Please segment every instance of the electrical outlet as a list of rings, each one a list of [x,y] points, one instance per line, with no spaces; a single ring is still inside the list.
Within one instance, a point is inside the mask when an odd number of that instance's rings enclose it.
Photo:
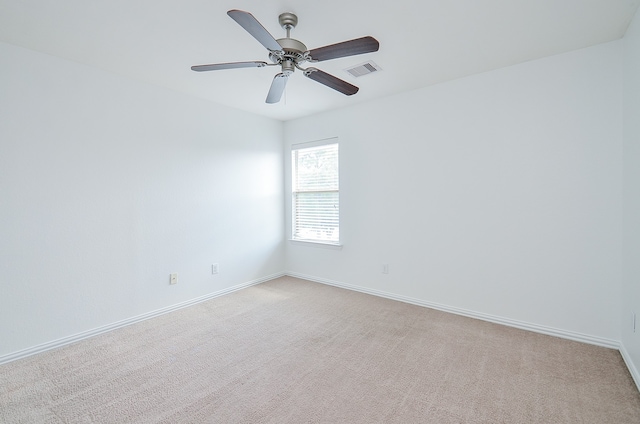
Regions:
[[[219,272],[219,265],[217,263],[213,263],[215,264],[212,264],[212,274],[218,274]]]
[[[383,264],[382,269],[382,273],[385,274],[389,274],[389,265],[387,264]]]
[[[634,312],[632,312],[632,329],[635,334],[636,330],[636,321],[637,323],[636,317],[636,313]]]
[[[170,276],[170,285],[174,285],[177,284],[178,280],[178,274],[176,273],[171,273]]]

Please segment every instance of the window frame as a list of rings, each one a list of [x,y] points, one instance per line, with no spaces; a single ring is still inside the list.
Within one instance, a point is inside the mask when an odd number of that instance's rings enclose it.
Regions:
[[[297,243],[316,245],[323,247],[341,247],[342,238],[340,228],[340,153],[339,141],[337,137],[334,137],[315,141],[299,143],[291,145],[290,153],[291,163],[291,207],[290,211],[291,215],[291,236],[290,241]],[[338,161],[337,168],[338,185],[337,189],[314,191],[317,192],[337,192],[337,197],[338,211],[337,222],[338,236],[337,240],[331,240],[319,238],[303,238],[296,235],[296,218],[298,214],[296,212],[296,197],[297,193],[310,193],[310,190],[296,190],[297,172],[296,152],[302,150],[326,146],[336,145],[337,149],[337,157]]]

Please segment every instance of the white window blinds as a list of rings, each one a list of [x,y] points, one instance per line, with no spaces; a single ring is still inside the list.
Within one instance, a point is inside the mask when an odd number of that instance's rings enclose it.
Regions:
[[[292,165],[293,175],[292,182],[293,232],[293,239],[338,244],[339,240],[339,168],[338,145],[335,141],[330,144],[317,145],[312,147],[293,147],[292,154]]]

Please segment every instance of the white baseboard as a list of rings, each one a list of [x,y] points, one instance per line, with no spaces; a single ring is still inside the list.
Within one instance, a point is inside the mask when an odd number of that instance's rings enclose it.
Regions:
[[[451,313],[468,317],[543,334],[599,346],[615,349],[620,349],[620,342],[618,341],[560,329],[530,323],[459,308],[381,291],[339,282],[293,272],[285,272],[286,275],[311,281],[334,286],[363,293],[399,301]]]
[[[623,343],[620,343],[620,348],[619,350],[624,361],[639,391],[640,391],[640,374],[638,370],[632,360]]]
[[[6,363],[57,348],[117,329],[184,308],[227,294],[280,277],[284,276],[284,273],[279,273],[250,281],[180,303],[156,310],[127,319],[86,331],[73,335],[8,354],[0,356],[0,365]]]

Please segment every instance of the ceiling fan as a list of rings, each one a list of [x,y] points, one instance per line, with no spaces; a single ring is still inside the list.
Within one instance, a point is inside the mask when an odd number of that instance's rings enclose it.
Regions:
[[[286,85],[288,78],[297,68],[307,77],[337,91],[349,96],[358,92],[359,88],[334,76],[314,67],[303,68],[299,65],[307,61],[312,63],[378,51],[379,43],[375,38],[368,36],[310,50],[301,42],[290,37],[290,31],[299,23],[296,15],[288,12],[279,15],[279,23],[286,32],[286,38],[276,39],[268,32],[252,14],[239,10],[231,10],[226,13],[248,32],[268,50],[271,63],[260,61],[251,61],[200,65],[192,66],[191,69],[198,72],[227,69],[273,66],[281,66],[281,72],[275,75],[266,99],[266,103],[275,103],[279,102]]]

